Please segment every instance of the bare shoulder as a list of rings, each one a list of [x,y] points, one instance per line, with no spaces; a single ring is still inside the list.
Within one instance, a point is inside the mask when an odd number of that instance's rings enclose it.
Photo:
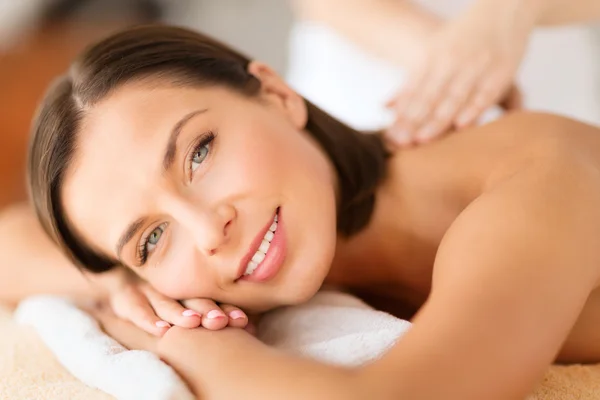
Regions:
[[[444,236],[436,254],[430,296],[413,320],[413,327],[379,364],[378,375],[414,363],[429,372],[421,387],[429,389],[431,380],[438,382],[435,395],[457,398],[488,398],[490,393],[496,394],[496,398],[524,398],[555,358],[586,306],[588,299],[600,280],[600,173],[591,148],[597,145],[596,130],[566,119],[533,115],[515,115],[483,128],[491,136],[513,135],[531,129],[539,139],[524,138],[521,142],[504,141],[508,155],[525,149],[524,154],[531,154],[520,166],[488,186],[455,218]],[[457,388],[456,383],[471,376],[468,387]],[[591,358],[597,362],[594,354],[574,354]],[[471,382],[486,382],[478,387]],[[472,137],[484,144],[486,139]],[[427,361],[421,356],[428,353]]]
[[[580,147],[594,143],[597,147],[600,143],[600,128],[573,119],[558,115],[538,112],[514,112],[492,123],[473,129],[472,135],[494,136],[507,144],[523,146],[529,150],[535,149],[544,153],[557,151],[562,153],[566,150],[571,151]]]
[[[554,265],[568,274],[574,273],[583,276],[584,269],[591,273],[589,281],[597,288],[600,275],[600,173],[600,151],[598,147],[599,137],[588,141],[571,137],[559,130],[527,144],[525,151],[528,155],[519,162],[503,168],[490,179],[482,192],[456,219],[445,236],[440,249],[439,256],[450,261],[444,264],[453,264],[456,259],[464,260],[464,256],[456,257],[470,247],[472,256],[484,259],[491,256],[506,265],[514,264],[512,260],[518,247],[525,258],[537,253],[539,257],[537,265]],[[556,122],[577,128],[579,123],[560,119]],[[542,117],[540,124],[546,124],[548,120]],[[529,124],[531,120],[526,119],[523,123]],[[578,131],[572,131],[576,137]],[[516,246],[507,252],[510,246]]]
[[[600,169],[600,128],[562,116],[544,113],[524,112],[515,112],[497,121],[469,130],[460,140],[464,141],[464,146],[471,146],[466,142],[473,141],[471,151],[480,151],[485,154],[496,155],[495,163],[490,169],[487,184],[493,186],[523,169],[528,168],[533,164],[537,165],[540,174],[542,168],[554,171],[554,179],[559,179],[558,175],[564,175],[576,168],[580,177],[586,169],[590,172]]]
[[[401,189],[415,180],[414,186],[421,187],[429,182],[431,187],[443,187],[442,193],[436,193],[437,197],[450,195],[469,202],[481,194],[534,163],[546,164],[553,163],[569,164],[571,160],[595,168],[600,168],[600,129],[565,117],[550,114],[526,112],[514,112],[500,119],[484,125],[462,130],[430,144],[398,153],[391,163],[391,169],[398,175],[397,184]]]

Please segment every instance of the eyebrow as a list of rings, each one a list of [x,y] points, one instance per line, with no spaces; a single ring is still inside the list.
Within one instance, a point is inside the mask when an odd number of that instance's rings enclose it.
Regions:
[[[186,123],[190,121],[194,117],[207,111],[207,109],[202,109],[191,112],[187,114],[181,119],[176,123],[171,131],[169,138],[163,158],[163,168],[166,172],[170,169],[175,159],[177,151],[177,140],[183,129]]]

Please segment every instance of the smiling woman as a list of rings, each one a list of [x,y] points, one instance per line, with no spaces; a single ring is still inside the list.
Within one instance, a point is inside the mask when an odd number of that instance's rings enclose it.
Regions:
[[[596,128],[555,116],[517,113],[493,124],[461,132],[429,145],[388,155],[378,134],[365,135],[341,124],[299,96],[266,65],[249,59],[203,35],[178,28],[152,26],[131,29],[114,35],[89,48],[48,92],[35,122],[30,151],[29,183],[37,215],[48,234],[80,268],[99,273],[123,264],[149,284],[146,294],[157,314],[173,299],[208,298],[256,312],[307,301],[325,284],[388,298],[386,303],[416,309],[412,329],[385,356],[371,365],[345,370],[272,352],[242,330],[166,329],[155,350],[182,373],[200,397],[231,399],[250,392],[268,398],[380,398],[504,399],[525,397],[551,361],[600,361],[599,301],[600,263],[600,137]],[[206,309],[201,320],[213,318],[218,311]],[[223,306],[232,318],[239,310]]]
[[[182,29],[147,26],[121,33],[94,47],[80,57],[67,76],[60,79],[48,93],[34,127],[29,170],[33,197],[42,225],[79,266],[99,273],[119,264],[127,265],[165,294],[175,298],[209,297],[258,310],[305,300],[317,290],[327,272],[333,256],[336,206],[340,215],[338,229],[349,235],[366,225],[374,205],[374,191],[383,174],[386,155],[379,137],[362,135],[337,122],[296,95],[266,65],[252,61],[208,38]],[[277,279],[306,282],[292,291],[274,283],[273,294],[242,283],[268,276],[282,262],[287,238],[297,244],[285,253],[289,266]],[[293,229],[276,231],[272,242],[263,239],[277,212],[282,227],[284,222]],[[257,271],[238,282],[246,267]],[[260,249],[273,244],[261,261]],[[300,262],[315,266],[313,270],[299,267]],[[217,262],[207,269],[207,259]],[[312,249],[301,256],[298,249]],[[332,162],[327,162],[322,153],[328,154]],[[297,132],[306,126],[306,134]],[[320,234],[307,234],[306,229]]]

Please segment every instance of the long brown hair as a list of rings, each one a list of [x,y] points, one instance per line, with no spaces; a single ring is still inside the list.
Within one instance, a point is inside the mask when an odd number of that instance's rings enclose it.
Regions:
[[[260,90],[260,81],[246,71],[250,60],[238,52],[200,33],[176,27],[153,25],[133,28],[117,33],[88,48],[73,64],[68,72],[53,84],[43,100],[33,123],[28,162],[28,184],[37,215],[44,229],[77,266],[93,272],[108,271],[119,262],[93,250],[77,236],[66,217],[61,199],[61,188],[65,172],[72,162],[78,130],[86,111],[121,85],[136,79],[158,77],[166,78],[177,84],[199,86],[222,85],[248,96],[255,96]],[[387,154],[380,137],[356,132],[307,101],[308,113],[307,130],[317,141],[330,159],[336,170],[339,184],[338,231],[343,235],[349,236],[366,226],[374,209],[376,187],[385,174]]]

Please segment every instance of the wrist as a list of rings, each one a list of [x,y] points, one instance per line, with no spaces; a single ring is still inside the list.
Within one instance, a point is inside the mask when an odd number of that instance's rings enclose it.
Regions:
[[[419,9],[413,11],[412,18],[408,20],[403,20],[397,21],[395,34],[396,40],[384,40],[391,45],[389,52],[395,59],[391,60],[396,64],[405,67],[411,68],[420,62],[426,53],[430,43],[440,29],[446,22],[438,16],[424,10]],[[398,51],[399,44],[403,51]]]
[[[195,330],[173,326],[158,340],[155,351],[159,358],[172,367],[184,381],[197,398],[203,398],[206,396],[201,396],[201,389],[198,385],[196,377],[197,374],[194,368],[199,362],[203,362],[196,354],[196,346],[192,344],[190,333]]]
[[[233,365],[246,357],[257,349],[257,344],[262,347],[261,343],[242,329],[236,328],[226,328],[217,332],[202,328],[191,329],[172,326],[157,343],[156,352],[159,357],[176,370],[179,375],[184,379],[194,394],[200,398],[211,398],[210,394],[218,392],[229,373],[223,369],[223,365]]]

